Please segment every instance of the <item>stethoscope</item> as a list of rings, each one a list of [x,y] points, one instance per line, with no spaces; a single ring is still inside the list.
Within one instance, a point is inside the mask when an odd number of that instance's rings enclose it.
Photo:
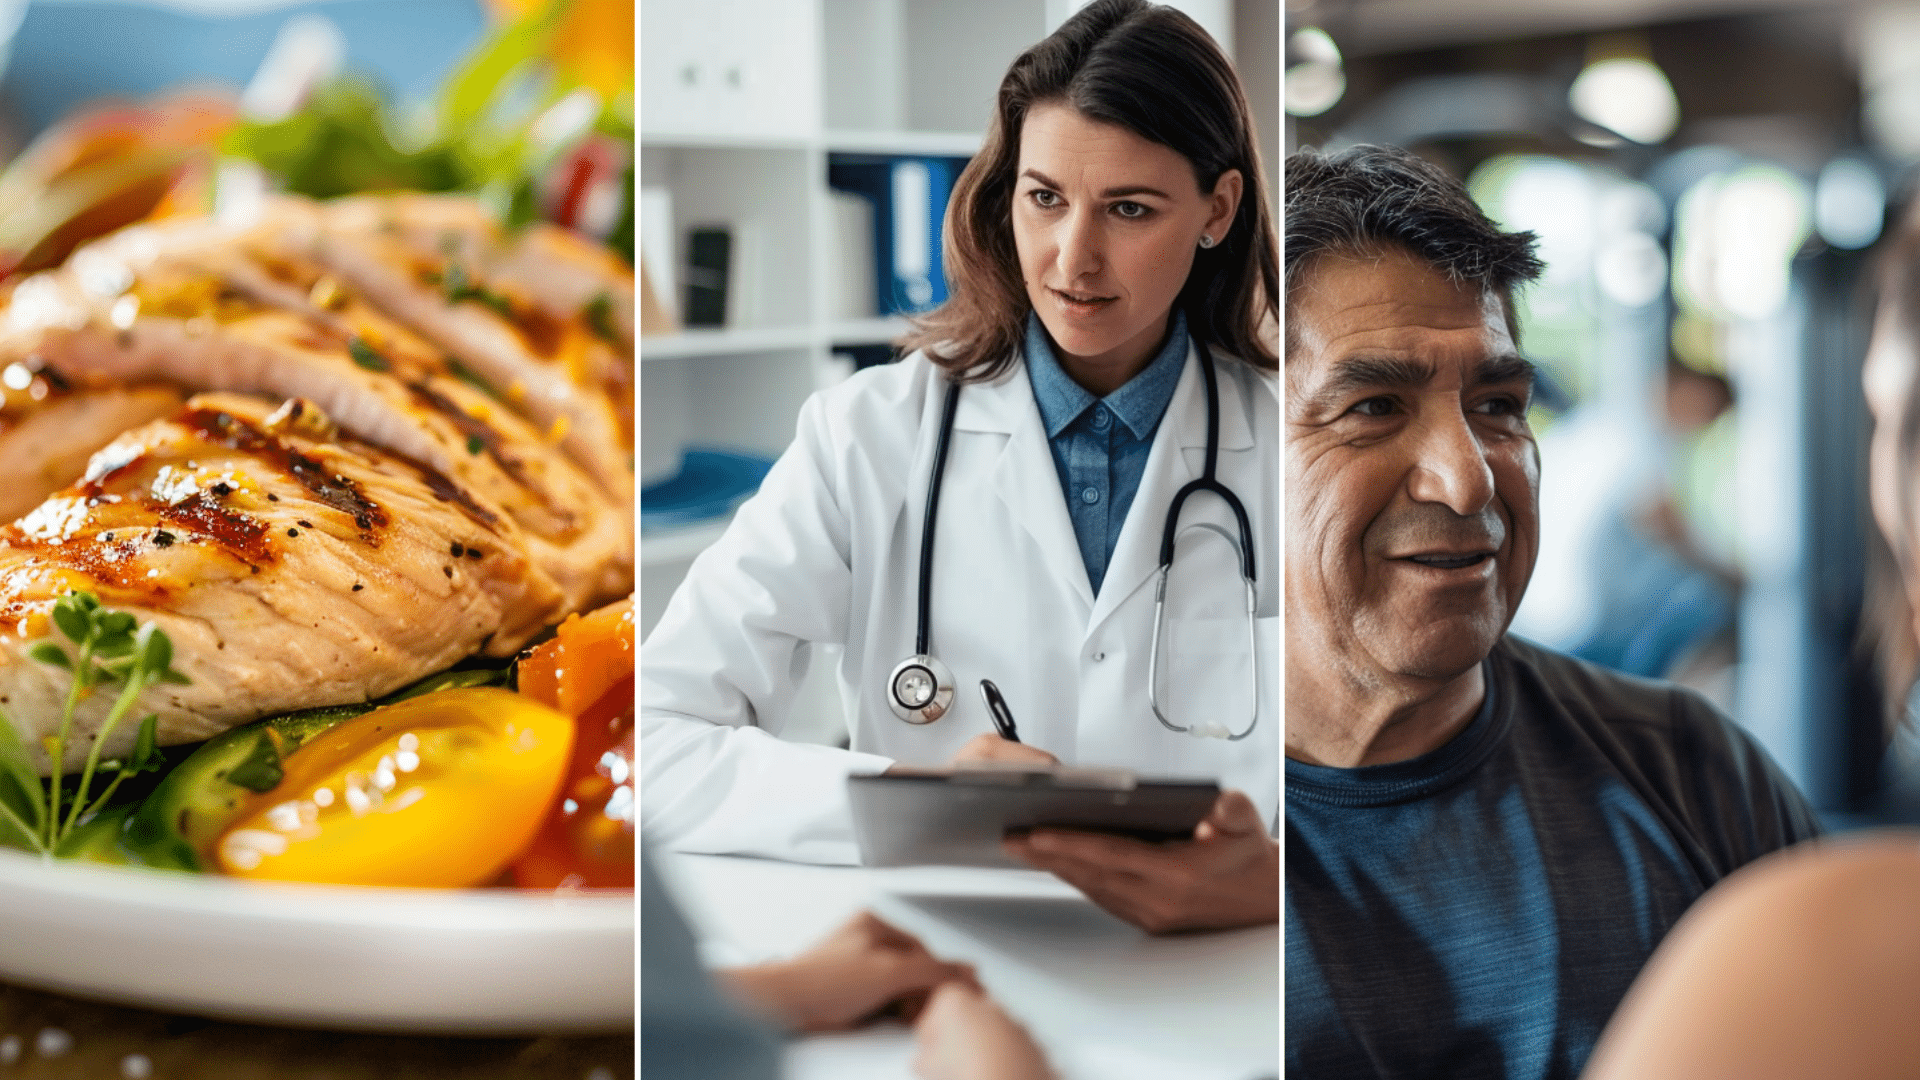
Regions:
[[[1195,338],[1207,394],[1207,436],[1202,476],[1184,485],[1171,500],[1163,530],[1155,596],[1155,611],[1148,670],[1149,703],[1156,718],[1167,730],[1188,735],[1238,741],[1248,736],[1257,724],[1259,696],[1255,569],[1249,517],[1242,503],[1230,489],[1216,479],[1219,438],[1219,405],[1215,366],[1208,345]],[[1159,659],[1167,585],[1173,562],[1180,514],[1189,496],[1202,491],[1214,493],[1232,510],[1238,526],[1241,573],[1245,590],[1253,716],[1244,730],[1234,733],[1221,723],[1198,723],[1182,726],[1170,720],[1159,699]],[[910,724],[929,724],[943,717],[952,706],[956,685],[951,670],[929,652],[930,599],[934,537],[940,493],[961,385],[951,381],[946,391],[927,498],[919,559],[918,606],[914,654],[897,664],[887,679],[887,700],[894,714]],[[1197,523],[1192,527],[1210,530],[1232,543],[1234,538],[1213,523]]]

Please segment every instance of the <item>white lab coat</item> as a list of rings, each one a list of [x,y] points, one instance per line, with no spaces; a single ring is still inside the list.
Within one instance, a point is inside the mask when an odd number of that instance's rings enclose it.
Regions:
[[[1154,612],[1154,582],[1166,510],[1179,487],[1202,474],[1206,431],[1204,380],[1191,349],[1096,599],[1090,587],[1029,379],[1019,366],[996,384],[970,384],[961,391],[936,527],[930,651],[953,669],[957,687],[951,712],[929,726],[904,724],[886,704],[884,682],[893,667],[913,651],[920,537],[945,383],[921,355],[862,372],[804,405],[794,441],[722,537],[698,558],[641,651],[641,822],[651,841],[690,852],[747,854],[814,862],[857,862],[844,781],[894,764],[944,764],[970,737],[994,731],[977,689],[983,677],[1000,686],[1025,741],[1073,765],[1129,767],[1147,776],[1204,777],[1247,793],[1270,823],[1277,821],[1280,758],[1278,398],[1274,377],[1219,357],[1220,443],[1217,477],[1241,498],[1251,519],[1258,587],[1257,654],[1250,657],[1243,586],[1227,542],[1194,524],[1211,521],[1236,536],[1233,515],[1217,497],[1190,496],[1168,598],[1161,687],[1176,722],[1218,721],[1238,733],[1253,714],[1247,665],[1258,664],[1258,727],[1240,742],[1191,737],[1166,730],[1149,710],[1146,669]],[[814,643],[844,644],[837,676],[849,713],[850,751],[779,739]]]

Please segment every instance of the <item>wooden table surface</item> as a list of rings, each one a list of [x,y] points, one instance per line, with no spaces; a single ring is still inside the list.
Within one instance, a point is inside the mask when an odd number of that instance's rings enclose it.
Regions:
[[[635,1076],[633,1032],[609,1035],[518,1038],[424,1037],[293,1029],[223,1022],[92,1002],[0,983],[0,1078],[78,1080],[495,1080],[630,1080]]]

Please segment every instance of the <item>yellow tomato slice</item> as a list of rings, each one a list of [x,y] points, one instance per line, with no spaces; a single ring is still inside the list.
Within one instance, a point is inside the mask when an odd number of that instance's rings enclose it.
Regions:
[[[530,842],[551,804],[569,758],[574,724],[570,718],[523,696],[498,688],[467,688],[432,693],[370,712],[319,736],[287,760],[284,778],[273,790],[255,797],[213,847],[216,864],[226,873],[252,879],[418,887],[463,887],[489,882]]]

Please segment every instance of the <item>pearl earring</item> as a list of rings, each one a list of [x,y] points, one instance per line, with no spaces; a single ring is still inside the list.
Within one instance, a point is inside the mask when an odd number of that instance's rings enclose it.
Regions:
[[[1204,234],[1200,237],[1199,246],[1204,249],[1209,249],[1213,247],[1216,242],[1212,236],[1208,234]]]

